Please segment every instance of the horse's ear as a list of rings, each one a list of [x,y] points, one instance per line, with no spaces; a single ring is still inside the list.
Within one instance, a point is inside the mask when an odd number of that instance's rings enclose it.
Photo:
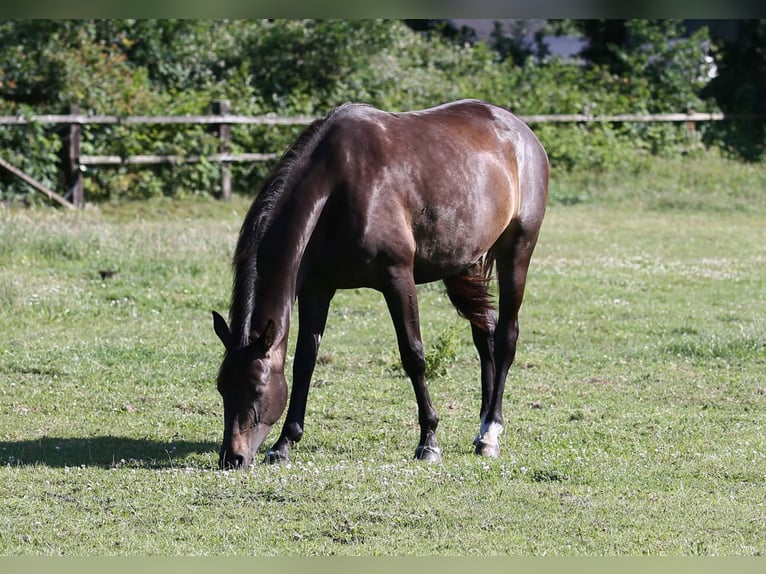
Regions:
[[[216,334],[222,342],[226,349],[230,348],[232,336],[229,328],[224,318],[215,311],[212,311],[214,330]]]

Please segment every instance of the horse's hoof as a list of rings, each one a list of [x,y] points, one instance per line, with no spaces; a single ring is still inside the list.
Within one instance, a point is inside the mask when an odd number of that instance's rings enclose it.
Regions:
[[[438,446],[418,446],[415,455],[415,459],[430,462],[441,462],[441,452]]]
[[[265,464],[278,464],[287,463],[290,461],[288,452],[283,452],[276,450],[271,449],[266,452],[263,462]]]
[[[499,457],[500,449],[499,444],[496,443],[492,444],[476,441],[475,454],[481,456],[489,458],[495,458],[495,459]]]

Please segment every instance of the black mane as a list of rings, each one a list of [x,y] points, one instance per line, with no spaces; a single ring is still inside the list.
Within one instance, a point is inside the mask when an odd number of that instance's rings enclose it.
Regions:
[[[257,256],[260,243],[278,213],[294,175],[304,163],[325,130],[328,121],[338,108],[325,118],[316,120],[309,125],[283,155],[271,176],[266,182],[247,213],[241,228],[232,263],[234,275],[230,313],[230,323],[233,335],[239,346],[243,347],[248,344],[250,335],[250,322],[254,307],[255,288],[258,275],[257,266]]]

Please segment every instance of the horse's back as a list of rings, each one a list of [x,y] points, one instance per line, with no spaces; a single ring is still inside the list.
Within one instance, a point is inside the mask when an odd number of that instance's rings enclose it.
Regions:
[[[544,203],[547,190],[548,162],[546,152],[533,132],[519,117],[502,107],[479,100],[460,100],[421,110],[396,113],[383,111],[365,104],[346,104],[336,109],[332,117],[334,135],[332,147],[341,148],[332,152],[336,158],[344,158],[346,167],[353,170],[353,179],[367,183],[363,174],[356,170],[364,169],[372,177],[392,178],[402,176],[402,191],[408,188],[423,196],[425,201],[438,201],[439,197],[429,197],[429,191],[439,192],[450,178],[463,187],[462,191],[455,189],[455,195],[468,194],[495,167],[505,168],[512,180],[505,191],[517,195],[518,207],[523,213],[523,203],[534,204]],[[473,186],[467,184],[461,175],[475,178]],[[489,188],[481,191],[488,193],[495,191]],[[408,176],[410,180],[409,187],[404,180]]]
[[[464,100],[419,111],[390,113],[366,105],[348,104],[336,109],[314,156],[324,174],[332,180],[334,200],[324,220],[324,235],[337,238],[337,247],[354,246],[372,259],[412,261],[418,281],[431,281],[457,272],[485,255],[515,220],[519,227],[538,227],[544,210],[547,181],[547,156],[534,134],[519,118],[503,108],[475,100]]]

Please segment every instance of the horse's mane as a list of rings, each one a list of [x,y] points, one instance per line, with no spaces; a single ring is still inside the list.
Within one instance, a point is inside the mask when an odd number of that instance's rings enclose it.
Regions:
[[[335,108],[327,117],[313,121],[282,156],[275,169],[252,204],[242,224],[232,263],[234,277],[230,313],[230,323],[233,336],[240,346],[247,346],[250,334],[250,322],[254,307],[257,276],[257,256],[260,243],[276,217],[296,173],[310,155],[321,136],[325,132],[328,121],[339,108]]]

